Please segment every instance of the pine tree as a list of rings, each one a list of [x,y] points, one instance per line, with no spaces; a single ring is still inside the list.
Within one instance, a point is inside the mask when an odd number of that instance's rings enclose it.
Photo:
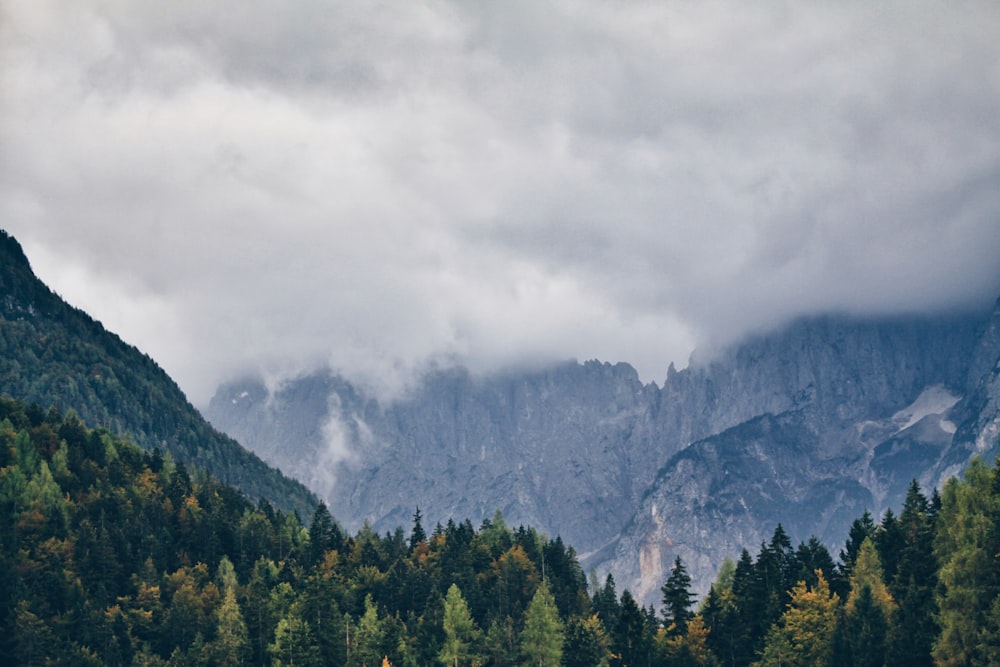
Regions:
[[[847,594],[846,584],[861,546],[866,539],[873,538],[877,530],[870,512],[866,509],[861,517],[853,522],[849,532],[849,536],[844,549],[839,553],[841,574],[844,585],[843,590],[834,590],[839,594]]]
[[[846,604],[846,610],[848,614],[852,612],[861,591],[866,588],[876,604],[880,607],[887,621],[891,619],[895,611],[896,605],[884,581],[880,558],[872,540],[868,538],[862,543],[857,559],[851,573],[850,582],[851,592]]]
[[[873,594],[871,587],[866,584],[855,594],[852,590],[853,607],[845,612],[845,634],[850,662],[853,667],[881,667],[885,664],[886,654],[886,640],[888,632],[888,620],[882,606]]]
[[[563,657],[564,629],[554,598],[548,588],[547,582],[543,581],[536,591],[525,614],[524,627],[521,633],[521,647],[527,664],[542,667],[558,667]]]
[[[349,665],[361,666],[379,664],[386,653],[383,646],[384,632],[373,597],[369,594],[364,598],[364,612],[353,633],[353,643]]]
[[[427,536],[421,522],[422,520],[422,515],[419,506],[414,511],[412,526],[409,542],[409,548],[411,552],[422,542],[426,541]]]
[[[443,623],[445,638],[439,657],[444,664],[454,667],[464,664],[470,664],[478,653],[478,647],[480,639],[480,633],[472,618],[465,600],[457,584],[452,584],[449,588],[444,601],[444,618]]]
[[[302,617],[297,605],[293,605],[288,614],[280,619],[274,632],[274,641],[267,647],[274,667],[318,667],[320,663],[319,650],[310,626]]]
[[[594,610],[599,617],[605,628],[611,630],[616,627],[620,610],[620,606],[615,581],[612,574],[608,572],[603,586],[595,591],[593,595],[592,604]]]
[[[597,614],[586,617],[576,617],[569,620],[566,627],[563,660],[565,667],[608,667],[610,656],[611,641],[603,624]]]
[[[620,609],[613,635],[613,649],[614,657],[611,664],[625,666],[646,664],[652,651],[651,634],[647,629],[646,616],[629,591],[625,590],[621,596]]]
[[[694,597],[690,590],[691,580],[679,555],[675,559],[674,565],[669,576],[661,588],[663,608],[664,625],[669,636],[682,636],[686,634],[688,622],[693,616],[691,609]]]
[[[939,619],[941,632],[933,648],[933,656],[939,665],[991,665],[989,642],[985,640],[995,621],[994,609],[1000,590],[1000,569],[997,565],[997,555],[1000,550],[1000,483],[997,479],[999,467],[991,470],[977,457],[969,466],[962,481],[952,478],[946,483],[942,496],[942,505],[937,521],[935,551],[940,567]]]
[[[890,589],[898,605],[896,617],[890,632],[887,662],[888,667],[929,667],[933,664],[931,654],[933,642],[938,633],[938,627],[935,618],[938,607],[933,593],[937,585],[937,562],[933,552],[934,513],[931,505],[920,491],[919,485],[914,479],[908,491],[899,522],[904,538],[904,544],[896,576],[890,584]]]
[[[250,656],[250,643],[246,625],[233,588],[227,587],[224,593],[223,601],[216,611],[216,639],[207,646],[207,652],[211,657],[212,663],[221,667],[228,667],[246,664]]]
[[[326,550],[337,548],[340,536],[339,531],[325,503],[321,501],[314,512],[309,531],[309,564],[315,564],[321,561]]]

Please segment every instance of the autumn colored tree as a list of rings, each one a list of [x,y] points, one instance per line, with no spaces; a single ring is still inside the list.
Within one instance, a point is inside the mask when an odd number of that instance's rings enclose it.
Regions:
[[[570,620],[566,626],[563,657],[564,667],[608,667],[611,654],[611,641],[605,628],[597,614],[586,617],[576,617]]]
[[[832,594],[822,572],[818,570],[816,584],[811,590],[803,580],[792,589],[788,608],[768,633],[761,659],[755,664],[761,667],[794,666],[809,667],[828,664],[832,651],[832,645],[837,619],[837,609],[840,603],[839,596]]]

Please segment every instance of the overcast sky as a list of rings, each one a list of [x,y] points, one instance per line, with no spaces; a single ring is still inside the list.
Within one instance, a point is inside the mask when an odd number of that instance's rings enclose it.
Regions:
[[[663,381],[669,361],[684,366],[690,352],[805,313],[922,311],[992,303],[1000,285],[1000,2],[380,2],[0,0],[0,224],[21,241],[38,275],[58,293],[155,358],[198,404],[205,404],[219,381],[252,369],[282,372],[323,361],[359,378],[400,378],[429,361],[465,363],[476,369],[568,358],[631,362],[646,381]]]

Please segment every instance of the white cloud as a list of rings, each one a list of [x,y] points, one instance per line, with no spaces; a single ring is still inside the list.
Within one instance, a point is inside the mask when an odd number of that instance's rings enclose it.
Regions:
[[[258,364],[274,372],[324,360],[372,379],[418,367],[428,360],[458,360],[484,370],[508,363],[569,357],[631,361],[647,380],[661,380],[670,360],[682,365],[693,345],[721,342],[801,313],[834,309],[864,312],[923,310],[990,301],[1000,289],[1000,125],[1000,49],[996,45],[1000,13],[994,3],[768,3],[752,6],[741,3],[422,3],[130,2],[0,3],[0,223],[22,241],[43,280],[165,365],[197,402],[205,402],[219,379]]]

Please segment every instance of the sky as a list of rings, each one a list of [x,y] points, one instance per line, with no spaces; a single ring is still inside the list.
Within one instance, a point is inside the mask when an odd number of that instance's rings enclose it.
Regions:
[[[1000,294],[1000,8],[997,2],[557,1],[550,2],[187,0],[0,0],[0,226],[20,240],[38,276],[63,297],[157,360],[199,406],[206,404],[219,382],[253,371],[279,378],[324,363],[389,393],[428,365],[463,364],[478,372],[572,358],[630,362],[645,381],[663,382],[669,362],[683,368],[694,349],[713,349],[799,316],[827,312],[881,314],[989,306]]]

